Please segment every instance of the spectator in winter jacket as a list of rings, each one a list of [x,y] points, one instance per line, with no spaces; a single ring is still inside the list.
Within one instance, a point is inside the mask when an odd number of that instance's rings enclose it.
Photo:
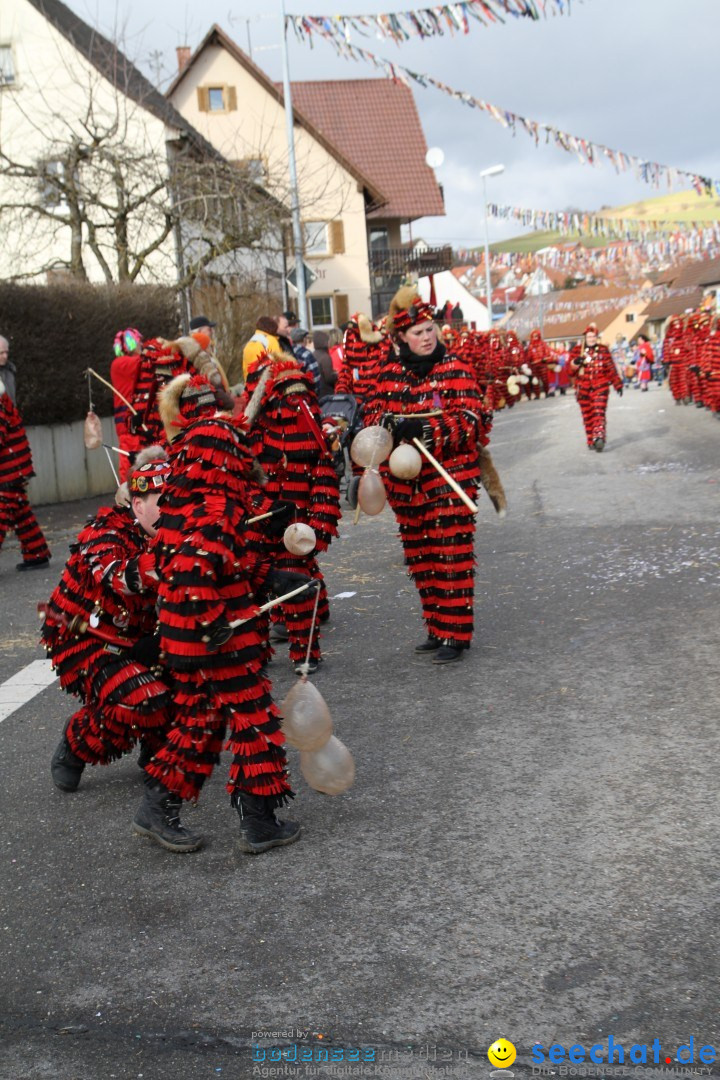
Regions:
[[[334,389],[338,379],[338,373],[334,370],[328,347],[329,337],[326,331],[316,330],[313,334],[313,351],[319,368],[320,376],[318,391],[318,397],[321,399],[334,393]]]
[[[278,334],[278,322],[275,318],[268,316],[262,316],[257,320],[255,332],[243,349],[243,376],[246,381],[249,367],[265,352],[280,352],[280,344]]]
[[[0,336],[0,378],[5,386],[5,391],[11,399],[14,404],[16,403],[16,368],[14,363],[9,360],[9,341],[4,337]]]
[[[317,360],[310,348],[311,336],[304,328],[296,327],[289,331],[293,347],[293,354],[303,368],[313,379],[315,390],[319,397],[320,379],[320,371]]]

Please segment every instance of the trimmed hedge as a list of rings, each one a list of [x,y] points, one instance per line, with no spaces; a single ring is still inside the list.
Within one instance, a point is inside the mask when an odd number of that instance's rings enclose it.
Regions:
[[[135,326],[145,337],[161,336],[171,339],[177,336],[180,326],[176,292],[173,288],[158,286],[108,285],[97,286],[79,283],[55,283],[48,285],[23,285],[0,282],[0,334],[10,341],[10,359],[16,364],[18,405],[26,425],[61,423],[84,419],[88,408],[87,380],[83,372],[90,366],[108,380],[115,334],[122,329]],[[98,380],[92,379],[93,404],[98,415],[112,415],[112,395]]]

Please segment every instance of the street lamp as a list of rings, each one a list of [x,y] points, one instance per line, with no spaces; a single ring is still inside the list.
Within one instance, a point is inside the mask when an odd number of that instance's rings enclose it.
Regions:
[[[489,254],[488,211],[486,184],[486,177],[495,176],[504,172],[504,165],[495,165],[479,172],[483,182],[483,199],[484,211],[485,245],[486,287],[486,297],[490,328],[492,328],[493,315],[492,314],[492,296]]]

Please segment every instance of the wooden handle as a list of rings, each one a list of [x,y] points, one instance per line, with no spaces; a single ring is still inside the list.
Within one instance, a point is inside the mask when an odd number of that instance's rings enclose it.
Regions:
[[[478,506],[471,500],[461,487],[440,463],[427,449],[422,441],[414,437],[412,442],[416,447],[427,459],[461,499],[472,513],[477,514],[479,510]]]

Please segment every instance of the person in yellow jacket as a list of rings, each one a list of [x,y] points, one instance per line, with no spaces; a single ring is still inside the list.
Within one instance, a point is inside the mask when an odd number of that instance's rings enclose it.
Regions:
[[[266,353],[281,352],[281,347],[278,335],[278,320],[269,316],[262,316],[257,319],[255,332],[245,346],[243,352],[243,378],[247,380],[248,369],[261,354]]]

